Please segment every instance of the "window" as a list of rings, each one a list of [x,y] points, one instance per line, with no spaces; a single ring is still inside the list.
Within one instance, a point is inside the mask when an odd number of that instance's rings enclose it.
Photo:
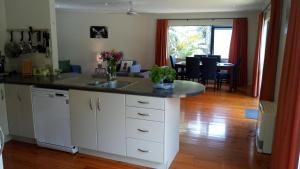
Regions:
[[[223,60],[228,60],[230,41],[231,39],[232,27],[226,27],[204,26],[170,26],[168,33],[168,54],[174,56],[178,58],[192,57],[195,55],[206,55],[210,54],[221,55]]]
[[[231,27],[212,27],[213,33],[212,38],[213,36],[212,46],[212,50],[214,55],[221,55],[221,59],[224,60],[228,60],[229,58],[229,52],[231,39],[232,29]]]
[[[210,54],[211,32],[211,27],[209,26],[171,26],[170,28],[169,26],[168,39],[168,51],[169,55],[175,56],[178,58],[192,57],[196,54]]]

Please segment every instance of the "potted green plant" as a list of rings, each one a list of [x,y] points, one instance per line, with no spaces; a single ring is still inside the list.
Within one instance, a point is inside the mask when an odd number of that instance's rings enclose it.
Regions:
[[[173,83],[176,77],[176,71],[174,69],[167,67],[163,67],[155,66],[151,68],[150,75],[151,80],[154,84],[153,88],[169,89],[174,88],[174,83]]]

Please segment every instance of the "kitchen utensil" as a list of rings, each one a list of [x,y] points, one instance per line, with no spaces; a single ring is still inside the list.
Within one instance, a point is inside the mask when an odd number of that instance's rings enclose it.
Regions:
[[[46,50],[44,46],[43,36],[43,32],[39,31],[38,30],[37,36],[38,46],[37,44],[37,49],[39,53],[45,53],[46,51]]]
[[[2,56],[1,50],[0,52],[0,74],[5,72],[5,56]]]
[[[31,43],[32,43],[31,37],[31,33],[32,32],[28,31],[28,42],[26,42],[22,41],[22,49],[23,47],[22,54],[24,54],[31,53],[32,49]]]
[[[21,36],[20,41],[18,45],[18,47],[17,45],[15,50],[17,50],[19,54],[23,54],[24,47],[23,49],[24,43],[24,31],[22,31],[20,32]]]
[[[13,31],[11,31],[10,34],[10,41],[6,43],[5,48],[5,55],[8,57],[12,57],[14,58],[19,56],[20,51],[17,50],[17,49],[19,45],[18,43],[17,45],[17,43],[13,41]]]

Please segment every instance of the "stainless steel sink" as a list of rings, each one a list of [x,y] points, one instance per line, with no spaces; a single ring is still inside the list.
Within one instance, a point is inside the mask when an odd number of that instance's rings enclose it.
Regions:
[[[88,83],[88,85],[97,87],[102,88],[117,89],[124,88],[128,86],[134,82],[123,81],[117,80],[115,81],[109,82],[93,81]]]
[[[134,82],[119,80],[114,81],[110,82],[106,81],[106,79],[102,78],[94,78],[89,76],[85,76],[83,75],[77,77],[65,79],[59,80],[54,83],[58,84],[72,86],[88,87],[88,86],[100,88],[115,89],[125,88],[126,87],[134,83]]]

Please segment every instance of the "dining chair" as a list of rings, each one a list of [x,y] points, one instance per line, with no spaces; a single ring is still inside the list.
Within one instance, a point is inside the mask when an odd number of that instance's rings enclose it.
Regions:
[[[217,58],[217,62],[221,63],[221,55],[208,55],[208,57],[216,57]]]
[[[170,60],[171,66],[174,70],[175,69],[176,59],[176,57],[171,55],[169,56],[170,58]]]
[[[200,64],[200,60],[198,58],[192,57],[186,57],[186,76],[188,80],[191,80],[198,79],[198,82],[200,82],[201,74]]]
[[[233,70],[233,77],[231,77],[232,79],[232,87],[231,91],[232,91],[237,89],[238,81],[238,74],[242,60],[241,61],[240,56],[237,60],[236,64],[234,66],[232,72]]]
[[[194,55],[194,57],[199,59],[201,63],[203,57],[207,57],[207,55]]]
[[[214,90],[216,89],[217,81],[217,61],[218,61],[216,57],[204,57],[206,58],[202,58],[202,68],[201,75],[202,81],[204,84],[208,84],[209,80],[213,80],[214,82]]]
[[[220,89],[222,88],[222,84],[225,83],[229,83],[229,81],[231,77],[230,78],[230,73],[227,71],[219,71],[221,72],[217,72],[217,88]],[[232,69],[231,71],[233,71]]]
[[[169,55],[171,56],[169,56],[170,58],[171,67],[176,70],[177,70],[176,67],[175,63],[176,65],[176,57],[174,56]],[[176,73],[176,79],[178,79],[178,75],[179,77],[180,75],[181,79],[184,79],[185,74],[185,70],[178,70]]]

